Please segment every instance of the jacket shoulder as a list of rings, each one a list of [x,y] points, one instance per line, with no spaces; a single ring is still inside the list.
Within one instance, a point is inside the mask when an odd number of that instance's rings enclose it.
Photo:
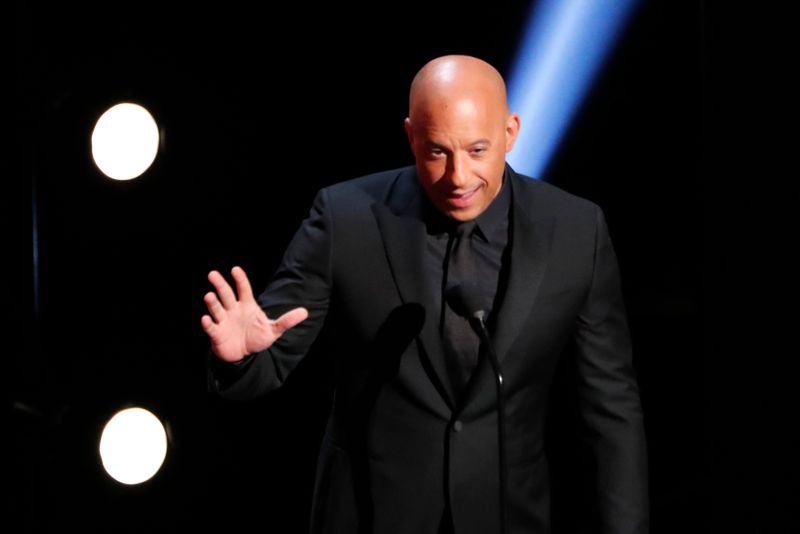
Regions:
[[[545,217],[584,216],[594,218],[601,209],[599,205],[592,201],[569,192],[555,185],[514,172],[513,177],[515,194],[520,205],[531,207],[530,212],[538,217]]]
[[[322,191],[333,201],[345,199],[349,202],[355,202],[364,201],[370,203],[381,200],[388,195],[396,182],[402,177],[406,177],[414,172],[414,166],[406,166],[360,176],[325,187]]]

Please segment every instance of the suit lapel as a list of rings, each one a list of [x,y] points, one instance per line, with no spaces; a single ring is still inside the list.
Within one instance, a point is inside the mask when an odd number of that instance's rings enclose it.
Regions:
[[[414,169],[410,168],[399,175],[391,186],[382,204],[374,204],[373,209],[382,238],[385,251],[397,289],[404,304],[415,303],[422,305],[425,311],[425,320],[419,339],[423,347],[422,358],[427,358],[426,364],[432,372],[435,386],[452,410],[454,403],[454,393],[448,377],[441,338],[438,331],[438,314],[433,296],[439,287],[425,275],[426,228],[423,217],[423,194]]]
[[[526,327],[525,322],[536,301],[536,297],[547,267],[554,221],[552,217],[536,218],[535,198],[529,194],[522,181],[532,179],[518,176],[512,169],[510,174],[513,194],[511,233],[509,246],[511,247],[510,263],[505,291],[500,301],[495,323],[496,327],[492,340],[501,367],[516,338]],[[494,374],[486,358],[481,358],[458,409],[460,411],[468,406],[494,402]],[[476,403],[478,398],[484,399]]]
[[[548,264],[554,221],[552,217],[536,219],[535,201],[520,182],[531,178],[522,177],[511,171],[514,199],[513,203],[511,245],[511,261],[505,293],[501,302],[496,322],[495,347],[500,363],[504,359],[518,335],[525,327],[524,323],[535,303],[537,294]]]
[[[405,303],[419,303],[426,311],[425,323],[419,337],[424,349],[422,356],[431,370],[435,385],[451,409],[457,409],[454,392],[448,376],[442,343],[438,330],[438,317],[433,298],[434,292],[440,289],[425,275],[425,226],[423,218],[423,194],[414,170],[410,168],[399,175],[390,187],[383,203],[374,205],[373,209],[382,238],[385,251],[401,300]],[[502,363],[520,332],[524,330],[526,320],[535,303],[536,297],[547,267],[554,223],[553,217],[536,218],[535,198],[522,181],[531,178],[521,177],[511,170],[510,175],[513,198],[510,266],[504,295],[499,304],[495,333],[493,339],[498,358]],[[463,397],[463,403],[470,402],[473,396],[486,389],[485,381],[491,373],[491,368],[482,361]]]

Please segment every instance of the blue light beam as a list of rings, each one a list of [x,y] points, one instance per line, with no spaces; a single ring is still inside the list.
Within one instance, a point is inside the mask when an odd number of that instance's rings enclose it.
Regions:
[[[521,130],[514,148],[508,155],[507,161],[516,171],[538,178],[543,177],[549,163],[580,104],[622,28],[629,17],[637,0],[539,0],[532,10],[526,33],[509,77],[508,91],[510,108],[521,117]]]

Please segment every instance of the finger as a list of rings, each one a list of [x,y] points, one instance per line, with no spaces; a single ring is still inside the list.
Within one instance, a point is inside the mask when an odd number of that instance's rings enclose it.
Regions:
[[[245,272],[241,267],[235,266],[231,272],[236,283],[237,293],[241,302],[250,302],[254,300],[252,288]]]
[[[220,273],[216,271],[211,271],[208,276],[208,280],[213,284],[219,296],[219,300],[220,300],[225,309],[231,309],[236,303],[236,297],[231,287]]]
[[[207,335],[212,336],[213,332],[217,325],[209,315],[203,315],[201,318],[201,325],[203,329]]]
[[[298,307],[283,314],[272,323],[279,336],[287,330],[297,325],[308,317],[308,312],[306,308]]]
[[[224,320],[228,316],[225,309],[220,302],[217,296],[214,292],[208,292],[204,297],[204,301],[206,304],[210,314],[214,321],[218,324]]]

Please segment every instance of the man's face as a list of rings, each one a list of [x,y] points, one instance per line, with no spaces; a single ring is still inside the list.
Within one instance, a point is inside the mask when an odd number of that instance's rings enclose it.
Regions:
[[[417,110],[412,117],[406,120],[406,129],[414,156],[421,185],[436,208],[449,217],[458,221],[466,221],[476,218],[489,206],[501,187],[505,164],[505,154],[513,145],[519,126],[519,120],[516,114],[508,114],[492,102],[484,102],[479,98],[465,97],[458,99],[439,98],[427,103],[422,110]]]

